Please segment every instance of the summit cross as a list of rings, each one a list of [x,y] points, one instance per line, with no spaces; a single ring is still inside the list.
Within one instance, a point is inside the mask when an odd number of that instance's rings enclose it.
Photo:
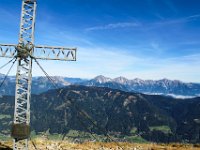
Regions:
[[[36,8],[37,4],[36,0],[22,0],[22,4],[21,17],[20,26],[19,39],[18,44],[0,44],[0,57],[12,58],[16,58],[17,62],[16,85],[15,96],[15,100],[14,117],[11,134],[13,138],[13,150],[28,150],[28,143],[30,136],[30,103],[31,93],[32,71],[32,59],[55,60],[72,61],[76,61],[76,48],[71,48],[52,46],[40,46],[34,45],[34,36],[35,26]]]

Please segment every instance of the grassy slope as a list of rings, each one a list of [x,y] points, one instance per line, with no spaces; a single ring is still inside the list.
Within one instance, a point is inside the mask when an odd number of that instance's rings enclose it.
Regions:
[[[105,150],[118,150],[122,149],[119,147],[123,147],[123,149],[128,150],[134,149],[135,148],[138,150],[142,149],[143,150],[149,150],[147,149],[156,150],[196,150],[200,149],[200,144],[198,145],[193,145],[175,144],[167,144],[169,145],[163,144],[158,144],[150,143],[146,144],[128,143],[114,143],[110,142],[106,143],[98,142],[85,142],[80,144],[76,143],[68,142],[67,141],[61,142],[57,140],[46,140],[42,138],[37,138],[33,140],[36,145],[37,148],[40,149],[46,149],[46,148],[50,149],[59,150],[63,149],[68,150],[98,150],[103,148]],[[8,142],[0,143],[0,145],[5,145],[12,146],[12,142],[10,141]],[[29,146],[31,150],[36,148],[34,148],[32,143],[30,143]]]

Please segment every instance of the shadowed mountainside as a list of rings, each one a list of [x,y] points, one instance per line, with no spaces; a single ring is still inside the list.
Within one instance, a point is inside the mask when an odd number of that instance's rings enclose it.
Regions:
[[[56,96],[60,93],[60,89],[48,91],[39,95],[33,95],[31,102],[31,122],[32,128],[36,133],[46,131],[49,129],[50,133],[66,133],[70,130],[89,131],[101,135],[105,133],[105,132],[123,139],[124,136],[140,136],[144,139],[150,141],[162,142],[179,141],[179,142],[186,141],[195,143],[200,141],[200,98],[188,99],[183,100],[160,96],[152,96],[136,93],[126,92],[118,90],[115,90],[108,88],[90,87],[80,86],[70,86],[63,88],[60,97]],[[11,123],[14,106],[14,97],[10,96],[3,96],[0,100],[0,130],[2,134],[8,134]]]

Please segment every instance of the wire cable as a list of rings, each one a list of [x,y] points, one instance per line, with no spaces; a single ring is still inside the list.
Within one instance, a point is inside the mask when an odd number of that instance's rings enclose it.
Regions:
[[[90,118],[76,105],[75,104],[71,99],[67,99],[69,100],[71,104],[73,104],[75,108],[79,113],[81,115],[85,117],[83,118],[85,118],[91,122],[97,129],[104,133],[105,136],[113,142],[119,147],[124,150],[124,148],[119,145],[113,138],[109,136],[105,130],[101,128]],[[52,82],[53,86],[57,89],[59,88],[56,84],[55,82],[48,74],[39,63],[34,57],[34,59],[35,61],[40,68],[50,81]],[[61,95],[63,90],[60,92],[59,91],[59,96]],[[91,132],[89,132],[92,136],[93,136]],[[64,140],[65,137],[61,138]],[[82,120],[81,123],[82,124],[83,124]],[[87,127],[86,130],[88,131]],[[63,135],[66,136],[66,134]],[[84,128],[86,127],[85,125]]]
[[[35,143],[30,136],[30,140],[32,144],[35,149],[36,150],[38,150]]]
[[[0,67],[0,69],[4,68],[6,66],[14,60],[16,58],[14,58],[12,59],[5,64]]]
[[[1,88],[8,76],[11,70],[15,63],[17,59],[15,57],[15,60],[13,61],[11,66],[5,76],[3,80],[0,85],[0,89]]]

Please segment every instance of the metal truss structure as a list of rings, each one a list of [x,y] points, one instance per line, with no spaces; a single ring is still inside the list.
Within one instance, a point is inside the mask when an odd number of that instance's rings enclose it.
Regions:
[[[11,134],[13,138],[13,150],[28,150],[28,142],[30,134],[30,102],[31,92],[32,70],[32,59],[55,60],[72,61],[76,61],[76,48],[55,47],[47,46],[35,46],[34,43],[35,18],[36,14],[36,7],[37,5],[36,0],[22,0],[21,22],[20,23],[19,43],[15,45],[16,44],[0,44],[0,57],[4,57],[11,58],[16,57],[18,64],[17,63],[16,83],[15,100],[14,119]]]

